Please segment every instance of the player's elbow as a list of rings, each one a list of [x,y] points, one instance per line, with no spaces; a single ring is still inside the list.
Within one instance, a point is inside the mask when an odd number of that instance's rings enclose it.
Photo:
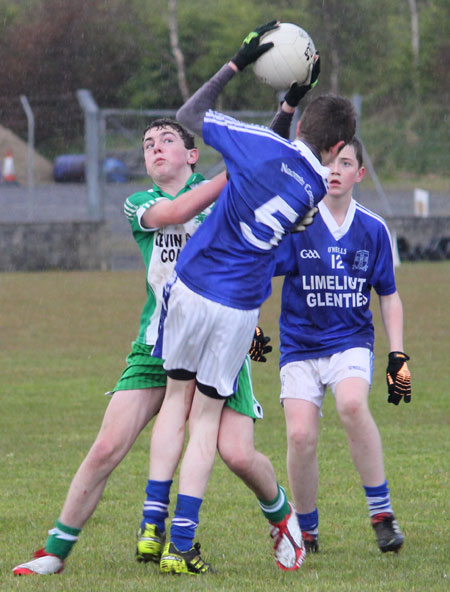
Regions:
[[[192,132],[196,134],[201,137],[202,135],[202,128],[203,122],[204,112],[195,112],[191,107],[188,100],[188,102],[181,106],[178,110],[176,114],[176,119],[184,126]]]

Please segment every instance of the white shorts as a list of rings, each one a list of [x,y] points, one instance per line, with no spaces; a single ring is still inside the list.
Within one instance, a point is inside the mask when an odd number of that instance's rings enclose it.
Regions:
[[[170,292],[167,302],[167,313],[164,321],[163,330],[158,339],[162,338],[162,355],[165,371],[181,369],[196,373],[197,382],[215,388],[220,395],[226,397],[231,396],[236,390],[238,376],[252,342],[259,315],[259,309],[243,310],[228,307],[208,299],[192,291],[178,278],[169,286]]]
[[[280,371],[281,385],[281,402],[287,398],[308,400],[321,409],[324,399],[326,388],[330,387],[334,397],[337,384],[345,378],[356,377],[365,379],[371,385],[373,369],[373,354],[369,349],[358,347],[325,357],[289,363],[282,367]]]

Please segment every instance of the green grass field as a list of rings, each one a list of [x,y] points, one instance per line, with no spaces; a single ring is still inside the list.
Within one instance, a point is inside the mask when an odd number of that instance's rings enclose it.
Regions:
[[[202,510],[198,536],[206,557],[218,570],[218,574],[199,578],[160,576],[157,566],[137,564],[134,559],[135,533],[139,524],[148,469],[149,426],[111,478],[98,509],[85,528],[63,575],[44,578],[13,578],[11,567],[29,558],[32,552],[44,544],[47,532],[59,514],[70,481],[97,433],[108,400],[102,394],[114,385],[124,366],[124,359],[135,336],[145,288],[142,272],[0,274],[0,382],[1,409],[0,474],[0,591],[31,590],[90,592],[94,591],[241,590],[276,592],[280,590],[353,591],[442,591],[450,589],[449,419],[450,263],[405,263],[396,272],[405,310],[405,348],[411,359],[413,394],[411,405],[387,405],[385,373],[387,346],[377,310],[376,296],[373,304],[377,336],[375,374],[370,403],[383,438],[386,468],[394,509],[407,538],[400,555],[379,553],[369,521],[359,478],[351,463],[344,432],[338,422],[331,395],[326,396],[319,449],[321,476],[319,495],[321,552],[309,558],[298,573],[284,573],[277,569],[271,556],[268,529],[252,494],[217,460]],[[265,410],[265,420],[256,425],[256,446],[271,458],[281,483],[286,484],[284,419],[279,402],[277,331],[280,283],[275,281],[273,297],[263,306],[261,325],[272,338],[275,350],[266,364],[254,364],[255,391]]]

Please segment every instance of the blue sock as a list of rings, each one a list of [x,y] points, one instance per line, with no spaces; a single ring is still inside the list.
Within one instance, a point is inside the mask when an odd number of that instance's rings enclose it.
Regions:
[[[149,480],[145,490],[147,495],[143,508],[143,519],[141,524],[141,528],[145,528],[145,523],[155,524],[162,534],[165,530],[165,520],[168,516],[169,495],[172,482],[172,480],[164,481]]]
[[[387,480],[384,483],[376,487],[363,486],[364,488],[370,517],[373,518],[376,514],[385,513],[393,514],[392,507],[391,507],[389,490]]]
[[[199,522],[199,512],[203,499],[182,494],[178,494],[175,512],[171,527],[171,540],[179,551],[189,551],[192,547],[196,529]]]
[[[318,530],[319,518],[318,511],[317,506],[312,512],[304,514],[298,513],[297,514],[298,519],[301,531],[303,532],[307,532],[315,536],[319,535],[318,534]]]

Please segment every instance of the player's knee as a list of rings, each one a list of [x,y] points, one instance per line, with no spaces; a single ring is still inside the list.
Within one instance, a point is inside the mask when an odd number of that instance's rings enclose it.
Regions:
[[[94,443],[91,448],[86,459],[90,467],[94,470],[98,470],[110,466],[115,467],[122,459],[126,453],[123,445],[116,442],[109,438],[99,436]]]
[[[287,430],[288,445],[299,451],[303,454],[316,449],[318,441],[318,435],[316,430],[305,425],[298,424],[294,426],[290,426]]]
[[[253,449],[250,450],[249,447],[238,444],[232,442],[222,443],[219,440],[218,450],[221,457],[224,462],[231,471],[238,475],[245,475],[251,468],[253,460]]]
[[[358,396],[347,396],[339,401],[339,404],[337,404],[337,410],[341,420],[345,424],[354,423],[352,422],[359,421],[367,412],[368,414],[368,409],[365,401],[362,397]]]

